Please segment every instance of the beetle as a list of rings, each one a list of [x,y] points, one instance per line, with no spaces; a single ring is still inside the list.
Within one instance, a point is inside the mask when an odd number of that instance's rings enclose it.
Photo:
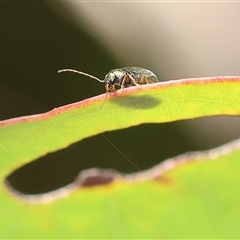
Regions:
[[[116,90],[115,86],[119,86],[122,90],[125,87],[136,86],[146,84],[154,83],[158,82],[158,78],[157,77],[154,73],[149,70],[143,68],[137,67],[124,67],[122,68],[114,69],[109,72],[102,81],[101,79],[87,73],[72,69],[63,69],[58,71],[58,73],[70,71],[76,73],[87,76],[105,84],[106,94],[113,92],[113,93],[117,91]]]

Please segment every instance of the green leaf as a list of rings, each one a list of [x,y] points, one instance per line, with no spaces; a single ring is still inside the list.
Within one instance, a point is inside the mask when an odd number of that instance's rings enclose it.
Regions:
[[[68,194],[73,191],[68,198],[61,198],[46,205],[27,205],[11,197],[1,185],[0,192],[1,205],[0,214],[0,237],[9,238],[14,237],[23,238],[44,237],[65,238],[69,237],[82,238],[183,238],[190,237],[207,238],[240,237],[239,198],[238,190],[239,186],[239,142],[211,151],[202,156],[195,155],[191,156],[186,155],[174,160],[169,160],[148,172],[141,172],[135,176],[136,180],[145,180],[133,183],[128,179],[134,176],[113,175],[115,180],[110,184],[99,187],[80,188],[84,184],[78,180],[72,184],[54,193],[50,193],[42,196],[45,200],[49,200],[57,194]],[[240,108],[240,77],[215,77],[211,78],[187,79],[127,88],[109,96],[105,104],[105,94],[77,103],[54,109],[48,113],[8,120],[0,123],[0,154],[1,164],[0,175],[2,179],[14,168],[46,154],[68,146],[69,144],[99,133],[128,127],[144,123],[159,123],[204,116],[223,115],[238,115]],[[205,161],[213,156],[218,157],[218,161]],[[89,180],[87,176],[80,175],[81,180]],[[30,201],[32,196],[22,196]],[[103,173],[97,171],[97,177]],[[221,152],[229,153],[221,156]],[[38,200],[38,195],[32,198]],[[235,149],[232,153],[229,148]],[[107,176],[112,175],[106,171]]]

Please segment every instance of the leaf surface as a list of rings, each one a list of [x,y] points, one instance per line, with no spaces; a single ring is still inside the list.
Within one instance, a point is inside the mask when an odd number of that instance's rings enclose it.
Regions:
[[[183,157],[185,163],[178,164],[179,160],[175,160],[174,164],[175,168],[166,168],[166,162],[148,173],[144,172],[138,174],[136,179],[145,181],[128,182],[129,176],[116,175],[112,183],[98,187],[80,188],[75,181],[71,186],[63,188],[63,192],[73,192],[66,198],[61,198],[48,204],[29,205],[12,198],[2,185],[0,189],[1,208],[0,213],[0,236],[7,238],[13,237],[24,238],[42,237],[67,238],[132,238],[137,237],[148,238],[225,237],[240,237],[239,198],[239,150],[239,145],[235,143],[221,149],[218,149],[201,156],[201,161],[189,161],[189,155]],[[18,118],[0,122],[0,154],[1,164],[0,175],[2,179],[14,169],[49,152],[56,151],[84,138],[104,132],[133,126],[144,123],[159,123],[205,116],[224,115],[238,116],[240,109],[240,77],[214,77],[210,78],[187,79],[127,88],[109,96],[105,104],[105,94],[73,104],[61,107],[43,114]],[[235,149],[222,156],[223,150],[231,148]],[[212,154],[217,157],[218,161],[204,161],[212,158]],[[198,155],[193,155],[191,160],[199,160]]]

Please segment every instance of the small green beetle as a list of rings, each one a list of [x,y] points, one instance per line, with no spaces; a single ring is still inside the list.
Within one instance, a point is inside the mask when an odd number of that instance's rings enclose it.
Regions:
[[[158,82],[158,78],[157,77],[154,73],[149,70],[143,68],[137,67],[122,67],[124,68],[115,69],[111,70],[105,77],[104,80],[102,80],[96,77],[89,74],[72,69],[63,69],[58,71],[58,73],[70,71],[70,72],[74,72],[83,75],[87,76],[105,84],[106,92],[107,94],[116,91],[115,86],[115,85],[120,86],[121,89],[125,88],[123,87],[136,86],[146,84],[154,83]]]

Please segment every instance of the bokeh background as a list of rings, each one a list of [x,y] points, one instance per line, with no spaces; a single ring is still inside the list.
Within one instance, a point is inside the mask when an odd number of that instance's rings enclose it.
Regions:
[[[57,70],[64,68],[72,68],[87,72],[96,76],[102,78],[112,69],[124,66],[140,66],[153,71],[161,81],[193,77],[228,75],[239,75],[240,49],[240,3],[203,3],[130,2],[72,2],[0,2],[0,119],[3,120],[16,117],[46,112],[56,107],[82,100],[105,92],[104,85],[86,77],[71,73],[57,74]],[[104,133],[106,137],[142,170],[151,167],[167,158],[190,151],[206,150],[223,144],[240,137],[239,118],[219,116],[162,124],[147,124],[118,131]],[[105,140],[103,136],[99,135],[86,139],[58,152],[49,154],[17,170],[8,177],[13,187],[25,193],[40,193],[49,191],[70,183],[81,170],[94,167],[111,168],[128,173],[138,171],[116,149]]]

